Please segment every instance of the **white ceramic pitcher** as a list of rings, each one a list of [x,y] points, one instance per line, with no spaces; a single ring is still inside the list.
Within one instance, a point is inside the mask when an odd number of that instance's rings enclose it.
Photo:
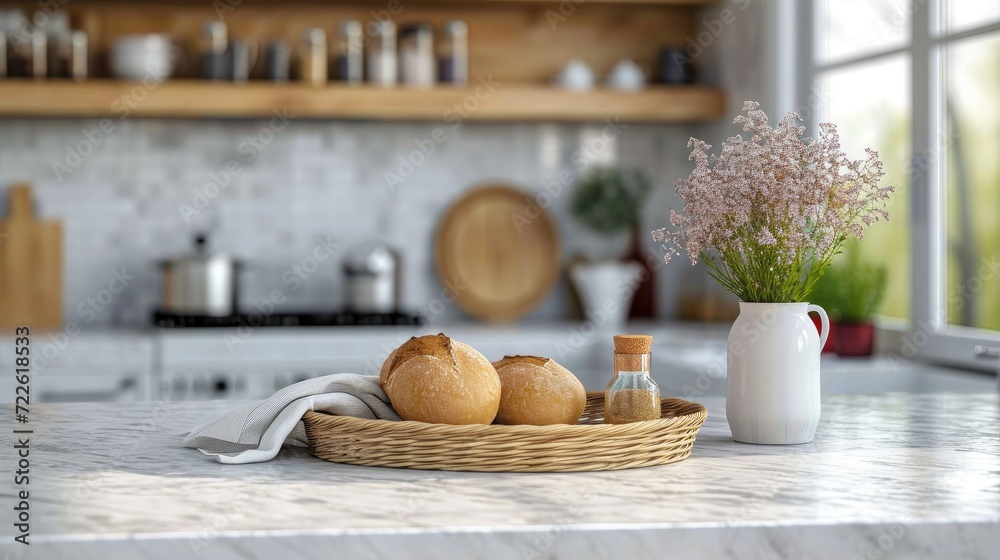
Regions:
[[[739,315],[732,327],[728,341],[728,370],[727,415],[733,438],[739,442],[758,444],[799,444],[813,441],[820,418],[820,352],[829,334],[829,318],[820,306],[804,303],[753,303],[741,302]],[[814,311],[821,317],[822,331],[818,336],[814,324],[807,315]]]

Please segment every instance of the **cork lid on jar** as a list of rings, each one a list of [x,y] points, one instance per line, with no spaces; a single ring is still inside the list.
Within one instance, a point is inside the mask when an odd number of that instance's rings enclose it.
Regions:
[[[618,354],[646,354],[651,352],[652,336],[648,335],[626,334],[613,336],[615,351]]]

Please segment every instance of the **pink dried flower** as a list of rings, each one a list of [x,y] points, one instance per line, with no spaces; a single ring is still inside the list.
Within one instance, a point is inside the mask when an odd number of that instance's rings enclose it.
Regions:
[[[746,101],[742,113],[733,122],[752,134],[749,141],[738,135],[725,140],[718,155],[710,153],[712,146],[693,137],[688,144],[695,167],[688,177],[674,182],[678,196],[684,201],[683,212],[670,211],[670,221],[675,229],[662,228],[653,232],[653,238],[664,245],[666,263],[684,249],[693,262],[704,258],[715,278],[745,301],[803,301],[848,234],[862,239],[864,227],[889,217],[885,207],[893,186],[878,186],[884,174],[876,152],[868,148],[866,160],[850,160],[842,150],[835,125],[821,123],[817,140],[803,137],[804,128],[796,125],[800,117],[790,112],[772,129],[757,102]]]

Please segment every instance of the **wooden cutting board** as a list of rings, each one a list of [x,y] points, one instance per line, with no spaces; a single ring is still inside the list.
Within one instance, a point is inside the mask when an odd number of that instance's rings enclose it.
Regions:
[[[0,326],[5,329],[25,325],[38,328],[57,327],[62,323],[62,223],[55,221],[39,221],[34,217],[32,190],[27,184],[13,185],[8,191],[10,215],[0,220]]]
[[[508,185],[494,184],[475,189],[454,203],[446,213],[436,235],[435,258],[438,273],[446,289],[447,298],[454,297],[457,305],[472,316],[494,322],[514,320],[529,312],[542,302],[557,281],[559,272],[559,245],[557,232],[546,212],[536,204],[531,195]]]

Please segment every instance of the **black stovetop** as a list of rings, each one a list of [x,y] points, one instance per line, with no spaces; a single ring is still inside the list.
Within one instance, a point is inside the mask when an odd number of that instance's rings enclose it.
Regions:
[[[168,313],[157,311],[153,313],[153,325],[162,328],[188,328],[263,327],[350,326],[418,326],[424,323],[423,319],[419,314],[397,313],[359,313],[346,311],[338,312],[305,312],[301,313],[277,312],[268,314],[254,313],[244,313],[222,317]]]

